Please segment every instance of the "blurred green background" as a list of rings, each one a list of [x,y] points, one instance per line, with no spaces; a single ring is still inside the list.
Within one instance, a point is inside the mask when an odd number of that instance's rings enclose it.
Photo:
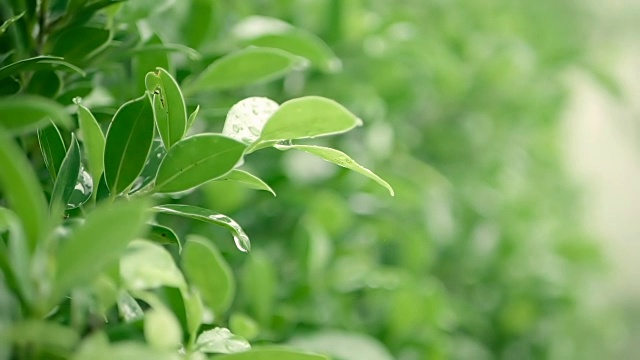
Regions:
[[[364,126],[332,143],[389,181],[397,192],[393,199],[369,180],[300,154],[265,151],[255,155],[251,169],[275,189],[278,198],[217,181],[184,201],[233,215],[251,236],[255,250],[248,255],[238,253],[227,240],[216,242],[237,271],[241,287],[233,311],[255,318],[260,327],[259,340],[279,342],[335,355],[339,359],[587,359],[632,358],[637,350],[640,291],[631,280],[637,277],[640,152],[638,145],[638,55],[638,5],[628,0],[596,5],[576,0],[410,0],[402,1],[356,0],[192,1],[128,1],[121,14],[150,34],[157,34],[164,42],[185,44],[203,53],[205,63],[268,34],[293,26],[302,37],[314,34],[330,46],[322,51],[293,46],[314,64],[281,80],[238,90],[199,95],[191,101],[202,106],[201,115],[211,130],[220,131],[228,108],[243,96],[267,96],[279,102],[309,93],[336,99],[364,120]],[[176,57],[174,62],[178,77],[202,70],[198,64]],[[173,223],[183,231],[226,239],[226,235],[208,226],[187,229],[187,224]],[[272,46],[287,46],[276,41],[260,38]],[[129,89],[110,90],[125,97]]]

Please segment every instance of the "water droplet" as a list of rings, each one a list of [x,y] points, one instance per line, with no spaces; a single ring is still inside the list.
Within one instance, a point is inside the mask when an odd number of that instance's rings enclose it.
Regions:
[[[241,129],[240,126],[239,126],[235,124],[232,127],[233,131],[237,133],[240,132]]]
[[[78,207],[82,205],[88,201],[93,191],[93,181],[91,177],[88,172],[81,168],[77,181],[76,185],[73,190],[72,194],[67,205],[67,209],[73,209]]]
[[[249,126],[248,128],[251,133],[252,134],[256,136],[257,138],[260,134],[260,130],[253,126]]]

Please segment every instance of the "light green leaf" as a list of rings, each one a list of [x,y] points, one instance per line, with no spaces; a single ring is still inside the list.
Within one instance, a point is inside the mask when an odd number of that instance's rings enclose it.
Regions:
[[[153,347],[160,350],[177,350],[180,346],[182,338],[182,330],[178,321],[175,315],[163,306],[161,307],[155,307],[146,312],[144,318],[144,331],[146,342]]]
[[[262,180],[254,175],[239,169],[235,169],[230,172],[224,176],[223,176],[221,180],[226,180],[240,183],[252,189],[268,191],[269,192],[276,196],[276,195],[272,188]]]
[[[309,96],[291,100],[281,104],[279,108],[269,119],[264,126],[259,138],[251,145],[248,151],[259,148],[259,144],[285,140],[311,138],[342,133],[346,132],[361,124],[361,120],[341,105],[334,101],[326,98],[315,96]]]
[[[24,10],[23,12],[8,19],[1,24],[3,25],[0,25],[0,35],[2,35],[9,27],[11,25],[17,21],[21,18],[22,18],[25,13]]]
[[[156,224],[150,224],[150,229],[147,238],[152,241],[159,244],[170,244],[177,245],[180,253],[182,250],[182,246],[178,237],[174,231],[171,228]]]
[[[187,330],[190,335],[194,337],[202,323],[204,311],[204,306],[200,294],[197,290],[191,289],[190,290],[184,289],[180,289],[181,293],[185,310],[187,326]]]
[[[11,210],[0,207],[0,233],[4,232],[3,227],[8,231],[6,246],[4,242],[0,246],[0,270],[2,270],[8,285],[14,288],[16,292],[20,293],[23,299],[29,304],[34,300],[35,291],[31,277],[31,261],[28,244],[26,240],[24,230],[17,216]]]
[[[136,85],[135,89],[136,93],[142,93],[147,89],[146,82],[147,74],[159,67],[166,69],[170,69],[169,54],[163,50],[165,46],[162,40],[157,34],[153,34],[142,47],[148,49],[148,51],[138,51],[135,49],[126,54],[127,57],[132,57],[132,70]]]
[[[309,353],[307,352],[278,347],[264,347],[260,348],[255,348],[252,350],[244,352],[232,354],[228,354],[216,356],[210,359],[217,360],[330,360],[326,356]]]
[[[120,260],[120,275],[127,289],[132,290],[143,290],[156,288],[162,286],[168,286],[180,288],[187,287],[181,272],[174,262],[170,253],[161,246],[146,240],[135,240],[129,244],[125,253]]]
[[[59,130],[55,124],[52,123],[47,126],[38,129],[38,139],[44,162],[54,182],[57,178],[60,167],[67,153],[65,144]]]
[[[374,360],[392,360],[393,356],[389,352],[380,342],[373,338],[364,334],[353,333],[337,330],[324,330],[308,335],[295,337],[287,343],[291,346],[300,349],[327,354],[339,359],[350,360],[357,360],[361,359]]]
[[[119,108],[115,115],[107,133],[104,157],[104,171],[107,184],[112,194],[118,194],[126,190],[142,172],[153,141],[154,127],[153,112],[149,98],[146,94],[141,97],[126,103]]]
[[[319,157],[325,160],[336,164],[340,166],[356,172],[372,179],[382,186],[386,188],[392,196],[394,196],[394,192],[392,188],[388,183],[368,169],[360,165],[343,152],[331,148],[309,145],[276,145],[276,147],[284,150],[291,149],[297,149]]]
[[[98,123],[92,113],[84,106],[78,103],[78,117],[81,136],[88,165],[88,169],[95,186],[97,187],[97,183],[102,175],[104,168],[105,137]]]
[[[194,236],[190,236],[187,240],[184,251],[182,255],[182,266],[189,283],[197,289],[202,297],[204,304],[213,310],[215,317],[219,318],[227,311],[233,300],[236,290],[236,285],[231,268],[214,245],[205,238]]]
[[[53,292],[52,303],[58,300],[73,287],[90,281],[124,252],[128,244],[135,238],[143,234],[149,217],[147,211],[149,203],[145,199],[138,199],[127,202],[122,201],[104,205],[97,208],[87,216],[85,222],[74,231],[69,238],[60,247],[56,257],[57,267]]]
[[[247,260],[244,265],[242,275],[243,296],[251,300],[248,307],[252,311],[252,315],[263,325],[270,324],[276,298],[277,276],[275,267],[272,261],[264,253],[258,252],[254,252]]]
[[[53,214],[57,214],[57,211],[63,210],[69,202],[70,199],[79,177],[81,165],[80,150],[79,145],[74,135],[72,134],[71,144],[62,163],[57,177],[56,178],[52,192],[50,202],[50,209]]]
[[[202,332],[197,338],[195,346],[196,350],[206,353],[215,353],[230,354],[242,352],[249,350],[251,347],[248,341],[240,336],[234,334],[225,328],[218,327]]]
[[[160,134],[166,149],[170,149],[175,143],[181,140],[185,133],[187,125],[186,107],[182,93],[177,83],[167,71],[158,67],[155,72],[149,72],[146,77],[147,90],[153,94],[153,110],[157,128]]]
[[[23,152],[4,129],[0,127],[0,164],[2,164],[2,171],[0,171],[0,187],[9,206],[21,220],[30,250],[34,249],[37,243],[47,232],[48,217],[46,200],[41,190],[37,177]]]
[[[206,222],[225,227],[231,231],[237,248],[244,252],[250,251],[250,240],[238,223],[225,215],[214,212],[208,209],[198,207],[189,205],[177,204],[166,204],[153,207],[153,210],[166,214],[175,215],[192,219]]]
[[[0,126],[7,130],[14,135],[18,135],[31,132],[42,126],[46,126],[50,119],[55,123],[69,129],[73,121],[63,106],[49,99],[43,97],[32,95],[19,95],[17,96],[0,98]]]
[[[200,109],[200,108],[199,104],[194,111],[190,114],[187,121],[187,125],[186,130],[185,132],[189,130],[192,126],[196,119]]]
[[[217,60],[210,65],[195,79],[185,86],[185,93],[190,94],[198,91],[223,89],[239,87],[255,83],[261,83],[271,81],[281,77],[294,70],[306,67],[307,60],[282,50],[270,48],[248,47],[225,56]]]
[[[245,314],[241,313],[233,313],[229,319],[229,327],[232,332],[241,336],[245,338],[250,341],[254,339],[259,333],[259,329],[258,325],[255,320]]]
[[[217,134],[202,134],[189,137],[175,144],[167,153],[159,167],[154,190],[163,193],[184,191],[220,177],[233,169],[242,157],[246,146],[241,143],[227,137]]]
[[[18,61],[0,68],[0,79],[26,71],[31,71],[50,68],[57,65],[63,66],[75,71],[84,77],[86,75],[84,71],[66,61],[64,61],[62,57],[44,55],[30,58]]]
[[[147,360],[179,360],[183,358],[178,355],[178,351],[163,351],[149,347],[148,345],[135,341],[120,341],[113,344],[104,343],[88,344],[82,347],[81,351],[75,354],[72,360],[105,360],[124,359]]]
[[[11,326],[9,334],[4,335],[8,335],[12,342],[18,347],[47,349],[53,353],[71,354],[70,353],[79,340],[79,335],[72,329],[56,323],[39,320],[26,320],[22,322],[16,323]]]
[[[141,319],[145,316],[142,309],[136,300],[127,292],[123,290],[118,296],[117,301],[118,310],[121,317],[128,323]]]

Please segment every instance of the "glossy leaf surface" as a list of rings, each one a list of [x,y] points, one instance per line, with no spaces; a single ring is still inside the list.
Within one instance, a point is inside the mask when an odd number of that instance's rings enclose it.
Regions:
[[[54,209],[58,210],[57,207],[64,209],[69,202],[79,176],[81,167],[81,158],[79,145],[75,136],[72,134],[71,144],[61,165],[59,173],[55,180],[50,202],[50,209]]]
[[[78,103],[78,114],[79,124],[82,135],[82,141],[84,146],[84,150],[88,167],[88,171],[96,186],[104,170],[104,164],[105,138],[101,128],[93,115],[88,108]]]
[[[223,180],[231,181],[239,183],[252,189],[258,190],[262,190],[267,191],[276,196],[276,195],[272,188],[262,180],[256,176],[245,171],[237,169],[233,169],[232,171],[225,175],[222,179]]]
[[[179,86],[173,77],[167,71],[162,68],[157,68],[155,72],[151,72],[147,74],[146,79],[147,90],[152,94],[153,109],[156,125],[166,148],[169,149],[177,142],[181,140],[185,133],[187,125],[187,119],[185,102]]]
[[[50,124],[49,126],[45,126],[39,129],[38,130],[38,140],[45,165],[49,171],[50,174],[53,181],[56,179],[62,163],[66,155],[66,147],[59,130],[55,124]]]
[[[86,75],[83,70],[62,59],[64,58],[57,56],[42,55],[18,61],[0,68],[0,79],[4,79],[5,77],[17,74],[24,71],[30,71],[50,68],[56,66],[63,66],[72,70],[84,76]]]

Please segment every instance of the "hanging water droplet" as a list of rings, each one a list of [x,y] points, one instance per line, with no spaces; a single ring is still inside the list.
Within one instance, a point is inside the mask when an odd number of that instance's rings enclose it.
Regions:
[[[67,209],[73,209],[78,207],[82,205],[88,201],[93,191],[93,181],[91,177],[88,172],[81,168],[77,181],[76,185],[74,188],[68,203],[66,206]]]
[[[234,242],[236,246],[240,251],[245,252],[249,252],[250,250],[250,243],[248,237],[245,235],[243,236],[239,234],[237,235],[233,235]]]

